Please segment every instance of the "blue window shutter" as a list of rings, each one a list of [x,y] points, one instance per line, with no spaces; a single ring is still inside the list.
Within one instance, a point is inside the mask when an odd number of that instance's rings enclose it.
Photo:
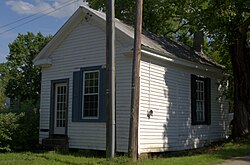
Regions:
[[[99,121],[103,122],[106,121],[106,69],[104,68],[100,68],[100,86],[99,101]]]
[[[82,72],[80,71],[75,71],[77,72],[73,72],[73,90],[72,107],[72,120],[73,122],[80,121],[81,119],[82,103]]]
[[[191,124],[194,125],[196,124],[196,87],[197,89],[196,85],[196,82],[197,76],[192,74],[191,77]]]
[[[206,99],[205,104],[205,114],[206,118],[205,121],[206,119],[206,124],[210,125],[211,123],[211,80],[210,78],[206,78],[205,81],[205,101]]]

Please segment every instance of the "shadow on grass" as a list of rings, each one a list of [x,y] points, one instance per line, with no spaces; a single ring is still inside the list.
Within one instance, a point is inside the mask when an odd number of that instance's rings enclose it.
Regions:
[[[104,151],[87,150],[86,150],[70,149],[71,150],[67,153],[61,153],[59,154],[66,155],[70,155],[75,157],[79,157],[92,158],[106,158],[106,152]]]
[[[242,143],[230,143],[228,144],[222,149],[213,153],[213,155],[217,157],[222,159],[226,159],[234,157],[243,156],[249,156],[250,154],[250,142],[242,142],[244,143],[240,142]]]
[[[209,146],[196,149],[187,150],[183,151],[171,152],[157,153],[153,153],[148,156],[151,158],[161,158],[176,157],[193,156],[203,154],[208,154],[215,157],[222,159],[226,159],[234,157],[250,155],[250,137],[247,139],[245,139],[239,142],[234,142],[230,139],[229,139],[225,141],[213,143],[210,145]]]
[[[31,156],[33,157],[45,159],[48,161],[54,161],[56,165],[57,164],[70,164],[74,165],[89,164],[100,164],[104,165],[115,164],[125,164],[123,165],[130,164],[128,165],[134,164],[131,159],[126,156],[125,155],[120,153],[116,154],[116,157],[112,159],[106,159],[106,152],[104,151],[84,150],[76,150],[71,149],[70,152],[66,152],[52,151],[48,151],[36,153],[33,155],[31,152]],[[79,160],[80,162],[80,163],[78,162]],[[54,156],[52,155],[55,154]],[[69,156],[68,158],[66,157]]]
[[[93,150],[75,149],[71,149],[68,151],[63,151],[59,149],[54,148],[56,149],[52,150],[47,150],[43,149],[43,150],[32,151],[28,151],[28,152],[37,153],[35,154],[55,153],[60,155],[71,156],[77,157],[94,158],[105,158],[106,156],[106,152],[104,151]]]
[[[94,150],[88,150],[74,149],[70,149],[70,151],[68,152],[57,152],[58,154],[65,155],[70,155],[76,157],[94,158],[106,158],[106,151]],[[127,157],[127,154],[125,153],[115,153],[115,157]]]

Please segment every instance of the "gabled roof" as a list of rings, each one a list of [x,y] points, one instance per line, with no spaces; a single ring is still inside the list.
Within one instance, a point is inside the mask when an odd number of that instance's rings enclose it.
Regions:
[[[196,52],[190,47],[172,40],[165,38],[157,36],[149,32],[144,31],[142,35],[142,49],[145,49],[161,55],[162,56],[174,59],[179,59],[196,63],[209,66],[222,68],[222,66],[216,63],[209,59],[202,53]],[[47,63],[47,64],[51,63],[48,58],[51,53],[66,37],[74,28],[76,25],[88,15],[94,16],[95,19],[100,19],[98,20],[103,22],[105,26],[106,17],[105,13],[94,10],[86,6],[80,6],[78,9],[61,28],[54,36],[52,39],[39,54],[35,57],[34,61],[35,65],[39,65],[41,63]],[[134,38],[134,28],[128,25],[117,19],[116,18],[115,23],[116,30],[118,30],[132,39]]]

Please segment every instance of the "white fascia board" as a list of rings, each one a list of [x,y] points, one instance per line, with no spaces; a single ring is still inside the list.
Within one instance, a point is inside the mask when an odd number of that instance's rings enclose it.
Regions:
[[[52,60],[49,58],[45,58],[47,59],[39,59],[34,62],[35,67],[36,66],[45,67],[50,67],[52,64]]]
[[[208,72],[212,72],[217,74],[221,74],[221,76],[223,76],[222,71],[223,70],[214,67],[200,64],[193,62],[180,59],[175,59],[160,55],[146,50],[143,50],[142,48],[141,52],[152,57],[156,57],[155,58],[170,62],[178,65],[184,66],[189,68],[202,70]]]

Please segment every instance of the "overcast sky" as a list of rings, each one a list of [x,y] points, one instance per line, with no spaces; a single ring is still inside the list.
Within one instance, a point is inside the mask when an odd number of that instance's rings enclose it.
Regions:
[[[19,33],[23,34],[27,34],[27,32],[31,32],[36,33],[40,32],[44,35],[50,35],[48,34],[54,35],[65,22],[83,2],[82,0],[2,0],[0,3],[0,63],[6,61],[5,59],[9,52],[8,44],[13,42],[16,38]]]

